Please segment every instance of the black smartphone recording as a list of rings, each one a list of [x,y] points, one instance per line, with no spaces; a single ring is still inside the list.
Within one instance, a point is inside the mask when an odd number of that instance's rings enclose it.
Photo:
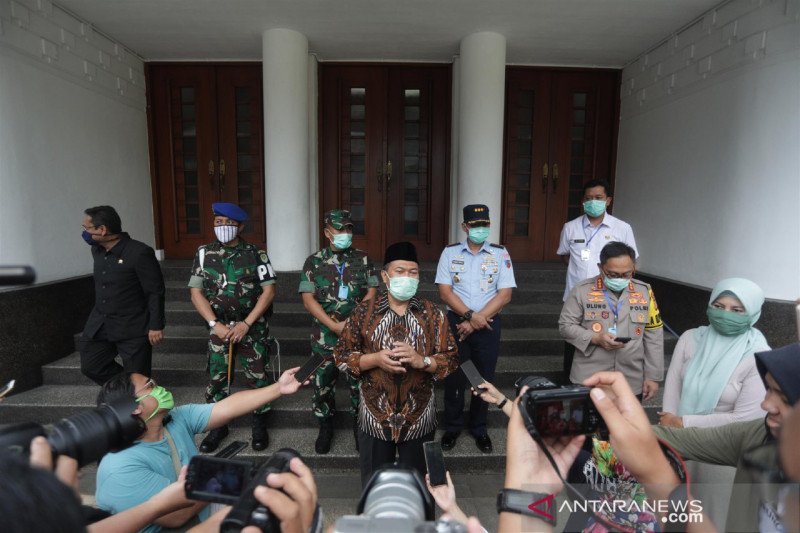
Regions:
[[[424,442],[424,453],[431,486],[447,485],[446,472],[442,448],[439,442],[436,441]]]
[[[631,341],[631,338],[629,337],[618,337],[614,339],[615,342],[619,342],[625,344]]]
[[[485,382],[484,378],[480,374],[474,364],[471,360],[467,360],[459,366],[461,370],[472,387],[478,389]]]
[[[295,378],[298,382],[303,383],[324,363],[324,358],[318,354],[313,354],[301,367],[295,375]]]

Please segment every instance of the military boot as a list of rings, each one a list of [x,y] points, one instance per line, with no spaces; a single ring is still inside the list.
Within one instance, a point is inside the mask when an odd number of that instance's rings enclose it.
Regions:
[[[253,414],[252,437],[252,441],[251,446],[254,451],[260,451],[266,449],[269,444],[269,437],[267,429],[267,421],[268,413],[263,413],[261,414]]]
[[[318,436],[315,442],[315,451],[319,454],[326,454],[330,451],[333,434],[333,423],[331,419],[322,419],[320,422],[320,427]]]
[[[224,438],[228,436],[229,432],[227,425],[211,430],[203,440],[198,450],[203,453],[210,453],[216,450]]]

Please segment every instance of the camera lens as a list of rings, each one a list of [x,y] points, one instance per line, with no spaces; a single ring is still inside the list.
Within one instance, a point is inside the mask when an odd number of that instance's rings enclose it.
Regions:
[[[401,469],[386,469],[376,474],[376,478],[366,495],[363,507],[363,514],[376,518],[406,518],[417,521],[426,521],[426,503],[423,499],[418,485],[409,471]]]
[[[51,429],[48,439],[55,455],[63,454],[76,459],[80,467],[98,460],[108,452],[122,449],[130,445],[145,429],[144,421],[131,413],[137,408],[134,399],[121,398],[91,410],[82,412],[58,422]]]

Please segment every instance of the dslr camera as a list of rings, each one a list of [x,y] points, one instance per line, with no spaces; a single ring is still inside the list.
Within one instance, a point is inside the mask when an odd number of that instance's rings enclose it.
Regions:
[[[62,454],[76,459],[80,467],[99,460],[108,452],[121,450],[131,445],[146,429],[144,421],[133,413],[137,406],[133,399],[119,398],[110,402],[61,420],[47,430],[44,426],[30,422],[9,425],[0,429],[0,450],[7,450],[22,453],[28,453],[31,440],[38,436],[46,436],[55,457]]]
[[[520,402],[519,406],[526,428],[531,435],[549,438],[607,432],[605,424],[589,396],[590,388],[577,385],[558,386],[546,378],[539,376],[529,376],[519,379],[515,384],[518,396],[521,388],[526,385],[529,387]]]
[[[433,499],[417,471],[394,465],[380,469],[373,474],[362,494],[357,510],[358,515],[347,515],[339,518],[334,525],[335,533],[358,533],[368,531],[423,533],[467,533],[467,527],[459,522],[435,521],[435,512]]]
[[[187,498],[233,506],[231,510],[220,526],[220,533],[238,532],[248,526],[255,526],[267,533],[280,531],[280,521],[254,497],[254,491],[257,486],[266,484],[266,476],[272,473],[284,473],[290,470],[289,464],[292,458],[301,456],[294,449],[282,448],[259,466],[250,461],[229,459],[211,456],[195,456],[190,460],[185,485]]]

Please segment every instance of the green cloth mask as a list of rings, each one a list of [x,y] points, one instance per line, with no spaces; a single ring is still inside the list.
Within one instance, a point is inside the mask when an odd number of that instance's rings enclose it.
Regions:
[[[706,313],[712,327],[720,334],[724,336],[735,336],[746,332],[751,326],[751,317],[747,314],[741,314],[725,310],[712,307],[708,307]]]
[[[609,278],[608,276],[604,276],[604,285],[608,288],[614,292],[622,292],[629,284],[630,280],[623,278]]]
[[[596,200],[589,200],[583,203],[583,207],[586,214],[591,217],[597,217],[603,214],[606,210],[606,200]]]
[[[136,402],[140,402],[146,397],[151,396],[157,400],[158,405],[151,415],[144,420],[146,422],[153,418],[161,408],[168,411],[174,407],[174,399],[172,393],[167,390],[162,386],[155,386],[150,393],[136,398]]]
[[[339,234],[334,234],[332,237],[332,243],[337,249],[342,250],[346,250],[351,246],[353,237],[352,233],[343,233]]]
[[[388,291],[393,297],[400,301],[406,301],[413,297],[416,293],[418,288],[419,280],[415,278],[407,277],[394,277],[389,279]]]
[[[469,240],[475,244],[483,244],[488,237],[490,232],[490,227],[472,227],[468,229],[468,236]]]

